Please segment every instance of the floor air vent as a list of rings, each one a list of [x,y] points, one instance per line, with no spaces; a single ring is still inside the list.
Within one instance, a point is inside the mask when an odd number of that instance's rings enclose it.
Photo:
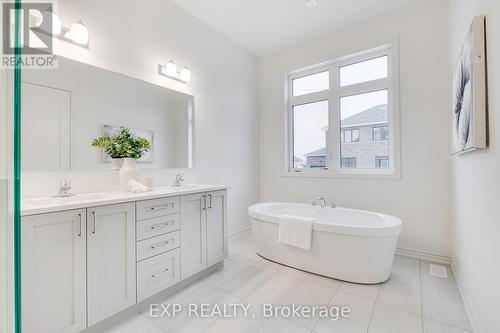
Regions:
[[[442,265],[430,264],[430,274],[434,276],[446,279],[448,278],[447,269],[446,267]]]

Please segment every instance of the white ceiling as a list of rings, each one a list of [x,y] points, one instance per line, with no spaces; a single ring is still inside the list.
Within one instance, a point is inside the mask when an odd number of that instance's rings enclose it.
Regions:
[[[306,8],[306,0],[172,0],[178,5],[257,56],[262,56],[283,48],[309,40],[320,35],[367,18],[379,15],[392,9],[406,5],[415,0],[317,0],[318,4],[315,8]]]

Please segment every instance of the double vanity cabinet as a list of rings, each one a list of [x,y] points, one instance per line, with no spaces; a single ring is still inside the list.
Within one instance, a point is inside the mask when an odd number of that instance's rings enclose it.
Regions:
[[[61,205],[25,212],[22,218],[22,291],[23,333],[62,333],[79,332],[168,288],[189,277],[223,261],[227,257],[226,214],[226,188],[220,187],[200,186],[199,190],[173,190],[158,191],[138,196],[128,195],[119,199],[113,198],[110,205],[105,199],[98,202],[93,201],[65,206]]]

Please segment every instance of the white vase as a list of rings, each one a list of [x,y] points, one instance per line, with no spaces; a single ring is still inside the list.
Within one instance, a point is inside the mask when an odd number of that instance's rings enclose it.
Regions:
[[[111,161],[111,169],[114,170],[120,170],[120,169],[122,165],[122,158],[112,158]]]
[[[119,172],[120,183],[120,187],[122,191],[128,192],[131,191],[131,187],[128,184],[131,179],[138,181],[139,179],[139,171],[135,163],[136,160],[133,158],[123,158],[122,166]]]

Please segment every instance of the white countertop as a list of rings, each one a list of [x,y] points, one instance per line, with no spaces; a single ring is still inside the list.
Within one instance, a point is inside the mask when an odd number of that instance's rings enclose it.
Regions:
[[[133,194],[129,192],[114,191],[106,192],[101,192],[78,194],[74,196],[61,198],[55,197],[23,198],[21,202],[21,216],[23,216],[83,208],[113,204],[138,201],[158,198],[172,196],[211,191],[227,189],[229,186],[221,185],[197,184],[186,184],[179,187],[168,186],[158,187],[151,191]]]

